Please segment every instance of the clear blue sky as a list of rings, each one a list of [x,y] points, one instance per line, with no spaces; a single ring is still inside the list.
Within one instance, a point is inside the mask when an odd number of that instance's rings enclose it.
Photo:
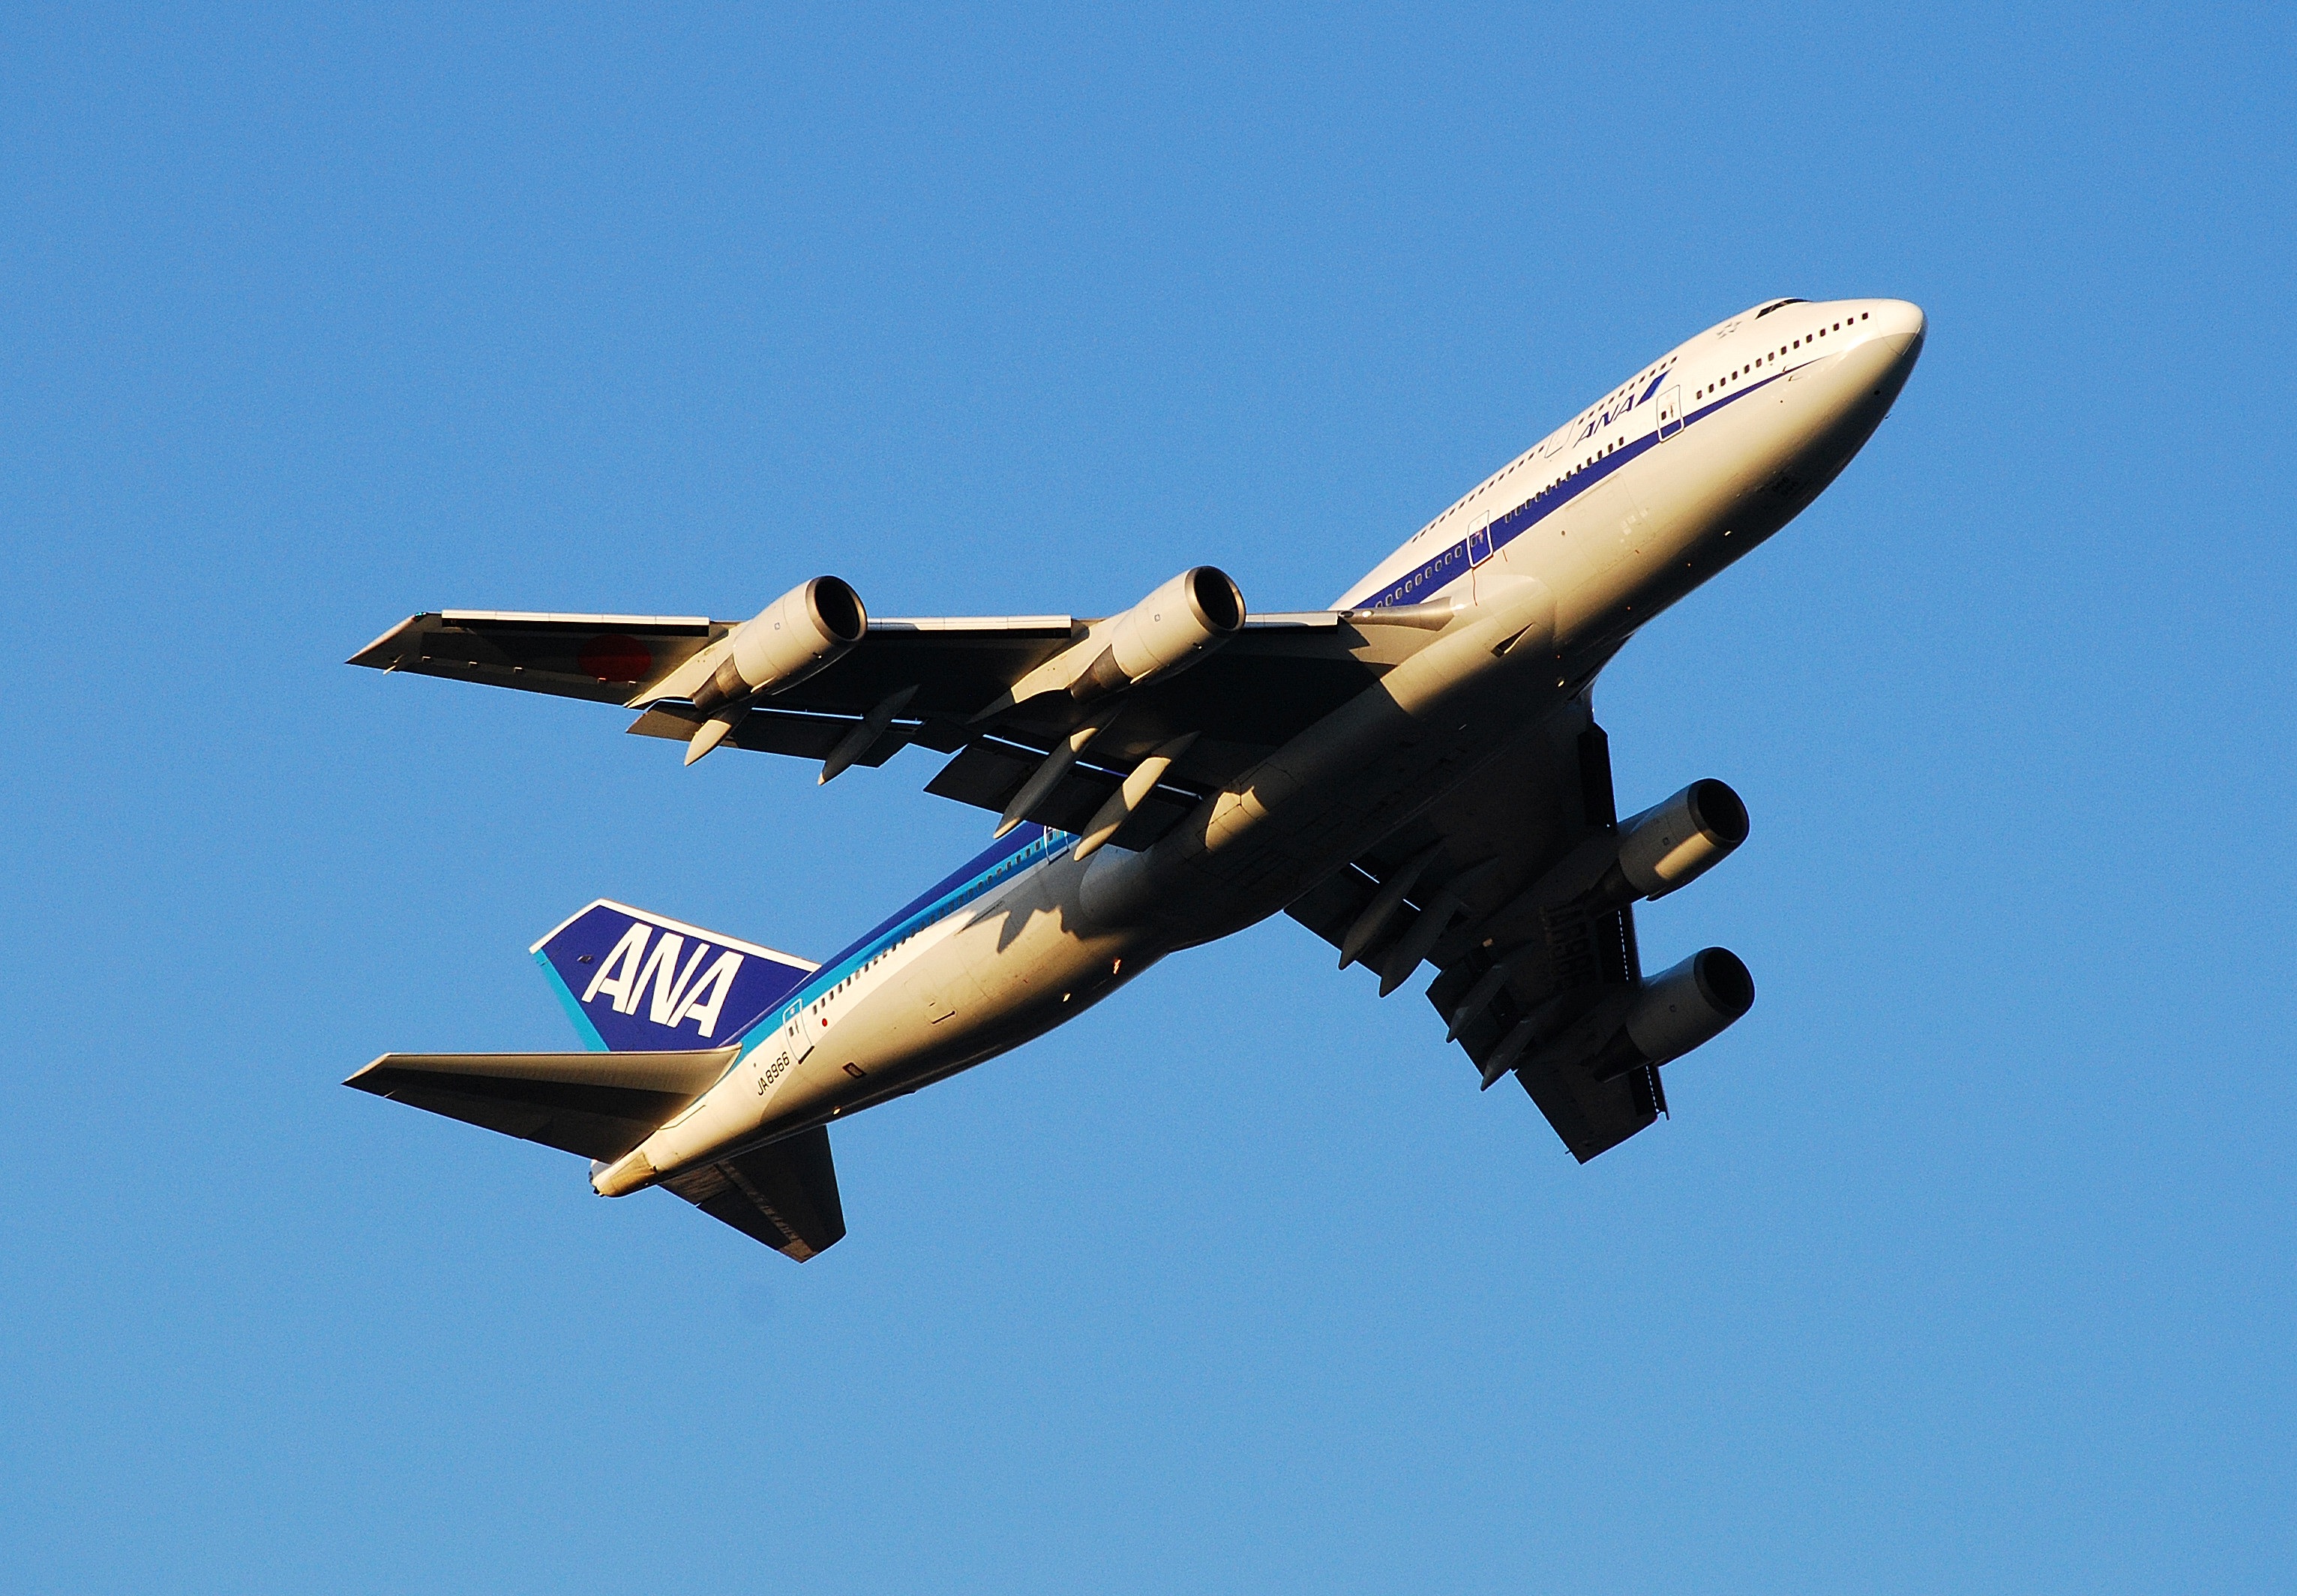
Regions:
[[[2297,1555],[2297,1089],[2292,1075],[2292,369],[2297,42],[2286,9],[1885,6],[1241,12],[504,8],[15,8],[0,26],[0,589],[5,1188],[0,1197],[0,1585],[29,1591],[2243,1592],[2285,1583]],[[1929,352],[1866,454],[1789,532],[1649,629],[1600,690],[1626,803],[1713,774],[1748,797],[1755,837],[1726,868],[1643,917],[1651,961],[1723,942],[1758,974],[1754,1014],[1668,1076],[1675,1118],[1583,1170],[1512,1086],[1484,1095],[1416,991],[1388,1000],[1286,920],[1176,959],[1054,1037],[839,1131],[849,1240],[800,1268],[662,1196],[595,1200],[577,1161],[342,1090],[378,1051],[570,1046],[525,945],[598,893],[819,954],[980,845],[987,818],[924,795],[925,753],[816,789],[811,768],[625,737],[613,712],[344,669],[342,659],[408,612],[443,606],[741,614],[823,569],[851,578],[878,613],[1106,612],[1189,563],[1218,561],[1264,609],[1321,605],[1463,488],[1657,352],[1766,296],[1903,295],[1931,313]]]

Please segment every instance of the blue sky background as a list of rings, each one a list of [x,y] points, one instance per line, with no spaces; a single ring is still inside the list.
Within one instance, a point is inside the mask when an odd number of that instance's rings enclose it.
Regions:
[[[0,1531],[10,1587],[45,1591],[1485,1592],[2239,1592],[2274,1587],[2297,1559],[2291,1008],[2291,372],[2297,37],[2285,8],[1759,7],[1190,12],[460,6],[15,8],[0,23],[0,771],[1,1107],[14,1139],[0,1214]],[[926,753],[815,790],[811,768],[625,737],[612,711],[345,670],[342,659],[406,613],[440,605],[745,614],[806,575],[837,571],[881,613],[1113,610],[1185,564],[1217,560],[1264,609],[1323,604],[1461,489],[1659,351],[1758,299],[1881,293],[1926,307],[1931,345],[1892,420],[1791,531],[1649,629],[1600,690],[1626,804],[1715,774],[1748,797],[1755,837],[1726,868],[1642,917],[1649,961],[1725,942],[1758,974],[1753,1015],[1668,1075],[1675,1119],[1582,1170],[1513,1087],[1484,1095],[1415,991],[1388,1001],[1286,920],[1178,958],[1052,1038],[839,1131],[849,1240],[801,1269],[663,1196],[597,1201],[577,1161],[342,1090],[378,1051],[569,1046],[526,943],[602,893],[806,953],[830,950],[983,842],[987,819],[924,795]]]

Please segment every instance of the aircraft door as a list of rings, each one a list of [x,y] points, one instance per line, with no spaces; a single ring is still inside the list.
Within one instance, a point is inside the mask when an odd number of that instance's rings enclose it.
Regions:
[[[1658,436],[1662,440],[1669,438],[1680,431],[1684,424],[1681,387],[1676,385],[1670,387],[1660,395],[1658,427]]]
[[[1479,565],[1489,557],[1492,552],[1492,543],[1488,528],[1483,528],[1471,532],[1468,539],[1468,548],[1471,567]]]
[[[790,1014],[782,1029],[781,1044],[794,1064],[803,1062],[812,1049],[813,1041],[809,1029],[807,1010],[802,1008]]]

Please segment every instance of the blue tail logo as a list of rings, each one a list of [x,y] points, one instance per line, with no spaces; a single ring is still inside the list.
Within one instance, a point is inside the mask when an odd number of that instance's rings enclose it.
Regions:
[[[601,899],[556,928],[531,949],[584,1041],[593,1050],[663,1051],[720,1047],[750,1029],[819,967],[794,956]]]

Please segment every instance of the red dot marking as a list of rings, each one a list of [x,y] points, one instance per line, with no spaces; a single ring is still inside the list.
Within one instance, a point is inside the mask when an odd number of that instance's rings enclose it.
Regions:
[[[580,669],[602,682],[636,683],[644,679],[651,672],[655,660],[644,643],[626,636],[605,635],[594,638],[583,646],[577,657]]]

